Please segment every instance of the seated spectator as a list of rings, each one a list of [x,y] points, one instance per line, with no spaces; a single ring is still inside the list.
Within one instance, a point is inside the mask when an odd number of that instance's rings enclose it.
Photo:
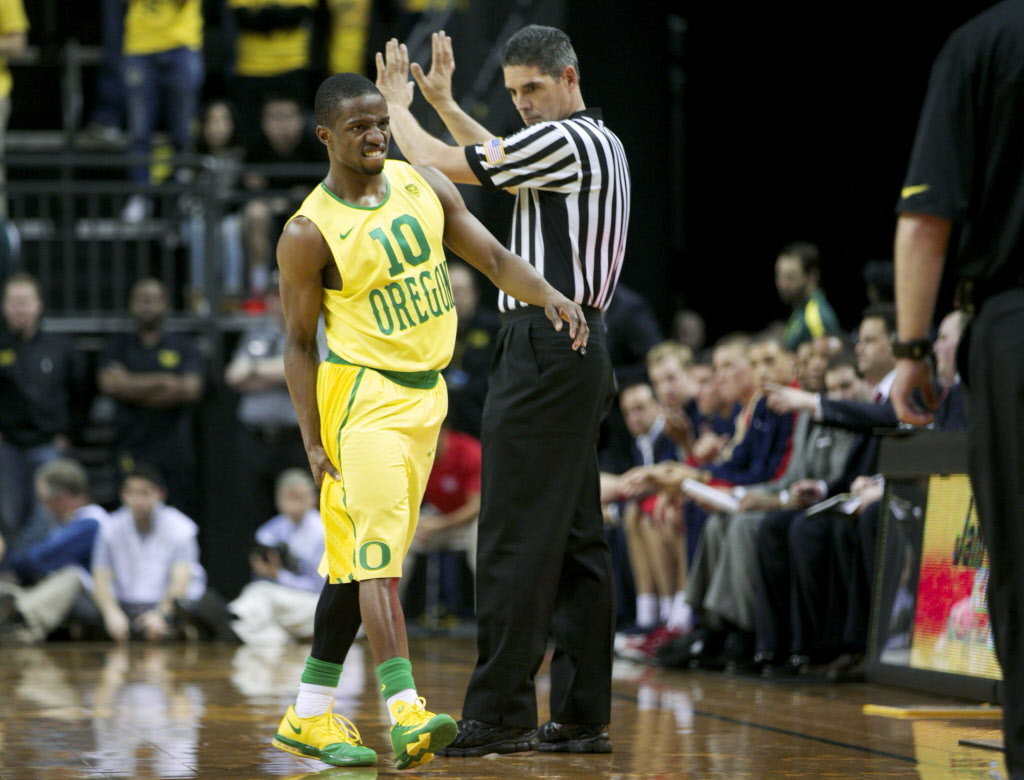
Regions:
[[[692,409],[696,390],[688,377],[687,369],[693,358],[692,353],[688,348],[676,342],[666,341],[655,346],[648,351],[646,358],[647,373],[661,408],[665,434],[680,448],[679,452],[684,455],[692,450],[696,442],[697,433],[688,414]]]
[[[312,639],[315,612],[325,578],[317,571],[325,550],[323,524],[317,507],[318,493],[307,470],[289,469],[279,475],[275,492],[278,514],[260,526],[255,535],[256,546],[249,555],[254,578],[228,606],[235,618],[231,627],[245,644],[274,644]]]
[[[267,96],[262,106],[261,121],[262,134],[249,149],[245,162],[249,166],[277,166],[285,169],[250,169],[244,174],[243,183],[250,196],[243,208],[243,231],[249,279],[250,309],[256,311],[262,310],[260,303],[266,291],[274,261],[273,247],[283,225],[309,192],[310,178],[307,173],[290,171],[285,166],[307,163],[323,163],[323,147],[310,128],[302,106],[294,95],[272,95]]]
[[[839,333],[840,329],[838,319],[820,287],[820,254],[817,246],[806,242],[794,242],[780,249],[775,266],[775,278],[777,291],[782,301],[792,307],[792,313],[785,327],[784,342],[787,349],[794,350],[803,342],[825,334]]]
[[[244,148],[239,141],[233,106],[224,99],[214,99],[206,104],[201,114],[196,152],[203,156],[203,165],[195,174],[208,195],[213,194],[223,210],[218,213],[219,220],[214,229],[213,253],[207,251],[207,221],[213,217],[203,209],[206,199],[190,199],[185,202],[185,233],[190,255],[189,299],[192,309],[197,311],[209,294],[207,281],[219,282],[227,304],[240,299],[244,291],[244,265],[242,239],[242,221],[237,207],[230,200],[240,180]],[[219,279],[207,269],[210,264],[219,269]]]
[[[226,385],[240,395],[237,411],[238,424],[235,429],[235,483],[238,489],[237,515],[245,522],[274,515],[278,479],[283,470],[293,467],[308,472],[308,461],[293,403],[287,387],[284,370],[284,322],[276,270],[265,298],[267,316],[255,318],[242,334],[224,376]]]
[[[21,550],[12,550],[4,557],[0,585],[0,634],[21,643],[34,643],[44,639],[67,618],[88,581],[95,541],[101,527],[108,519],[107,512],[90,501],[86,473],[76,461],[62,458],[43,465],[36,473],[35,486],[38,498],[58,521],[59,527],[41,541]],[[4,548],[4,540],[0,536],[0,555]]]
[[[618,388],[623,388],[629,385],[647,381],[646,356],[653,347],[663,341],[660,329],[651,306],[642,295],[620,282],[611,301],[604,314],[607,346]],[[632,465],[624,456],[629,452],[632,439],[617,403],[610,410],[601,424],[598,445],[599,462],[602,469],[620,472]]]
[[[933,354],[935,365],[935,377],[940,389],[939,403],[934,424],[935,428],[941,430],[965,430],[967,425],[966,398],[957,365],[957,352],[966,322],[966,316],[958,310],[954,310],[945,316],[940,323],[933,346]]]
[[[654,516],[656,498],[653,494],[624,506],[625,532],[636,595],[636,629],[643,634],[649,634],[661,626],[674,636],[690,631],[691,612],[685,595],[686,575],[685,543],[681,518],[672,523],[660,523]],[[649,466],[675,457],[675,445],[664,433],[664,419],[650,384],[640,383],[624,388],[620,394],[620,403],[626,424],[633,437],[632,458],[633,466]],[[617,642],[619,653],[627,657],[643,657],[645,638],[637,643]]]
[[[672,339],[690,348],[694,354],[699,353],[706,345],[706,325],[703,317],[696,311],[692,309],[680,309],[673,315],[672,330]]]
[[[136,462],[144,462],[158,469],[167,481],[169,502],[187,513],[194,512],[197,480],[192,425],[192,407],[202,396],[204,384],[204,365],[198,346],[189,335],[166,332],[165,325],[169,304],[165,284],[156,278],[144,278],[135,283],[131,291],[129,305],[136,332],[116,336],[99,358],[98,383],[101,392],[117,401],[116,436],[116,459],[120,474],[131,472]]]
[[[232,639],[226,608],[206,585],[206,573],[200,563],[196,524],[180,511],[165,504],[166,490],[159,472],[139,463],[123,480],[121,491],[122,507],[115,511],[101,529],[93,555],[92,570],[94,599],[108,636],[120,643],[134,637],[156,642],[189,634],[188,625],[194,630],[203,625],[205,638]]]
[[[713,353],[715,375],[724,398],[741,404],[743,408],[733,437],[715,460],[698,467],[693,463],[666,463],[632,470],[623,480],[625,493],[631,496],[654,488],[666,494],[660,515],[667,518],[678,512],[684,496],[682,484],[685,479],[726,487],[764,482],[781,476],[789,460],[793,421],[789,414],[777,414],[769,409],[759,389],[763,379],[752,367],[750,343],[747,339],[734,336],[719,342]],[[705,573],[713,570],[716,561],[701,562],[713,553],[707,549],[704,527],[706,512],[690,500],[685,506],[686,537],[698,539],[686,587],[688,602],[697,609],[703,608],[709,580]],[[652,643],[647,649],[648,654],[655,655],[659,648],[673,641],[673,637],[666,636],[661,644]],[[765,363],[761,361],[759,370],[764,370]]]
[[[467,434],[450,429],[447,424],[442,426],[436,447],[435,460],[427,482],[419,519],[413,541],[403,565],[403,575],[400,585],[405,597],[407,584],[418,556],[447,551],[464,552],[471,571],[475,574],[477,530],[476,522],[480,507],[481,471],[481,446],[479,440]],[[426,594],[427,598],[440,598],[440,593]],[[459,594],[453,594],[452,601],[457,600]],[[457,608],[459,604],[449,604],[450,608]]]
[[[865,263],[862,272],[866,295],[870,304],[894,302],[894,263],[890,260],[873,260]]]

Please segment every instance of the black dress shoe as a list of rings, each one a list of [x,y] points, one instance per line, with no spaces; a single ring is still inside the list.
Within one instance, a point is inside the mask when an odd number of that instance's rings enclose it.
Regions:
[[[538,728],[531,743],[532,749],[543,752],[584,753],[612,753],[612,746],[606,724],[584,725],[561,724],[553,721],[549,721]]]
[[[471,719],[463,719],[458,722],[458,733],[454,741],[444,748],[436,751],[435,755],[447,757],[477,757],[492,753],[509,753],[532,751],[531,742],[535,729],[493,724]]]

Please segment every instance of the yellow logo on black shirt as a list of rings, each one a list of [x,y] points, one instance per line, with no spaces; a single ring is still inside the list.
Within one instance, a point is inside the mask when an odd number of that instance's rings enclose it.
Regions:
[[[181,355],[175,350],[165,349],[159,351],[157,357],[158,362],[163,368],[170,369],[175,369],[181,364]]]
[[[4,349],[0,351],[0,367],[7,367],[13,365],[16,361],[16,352],[12,349]]]
[[[916,185],[904,187],[901,191],[901,198],[908,198],[918,194],[920,194],[930,189],[930,185],[925,184],[923,185]]]

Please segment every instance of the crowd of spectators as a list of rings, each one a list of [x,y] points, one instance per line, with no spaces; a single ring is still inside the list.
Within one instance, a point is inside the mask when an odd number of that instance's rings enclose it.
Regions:
[[[686,311],[679,332],[701,335],[688,344],[665,338],[643,297],[627,288],[605,322],[620,376],[619,415],[606,421],[601,437],[602,491],[619,601],[617,651],[626,658],[669,665],[799,676],[813,669],[841,680],[858,674],[865,649],[880,517],[879,430],[899,425],[887,399],[895,363],[891,347],[895,326],[884,269],[873,268],[871,301],[855,331],[843,330],[819,285],[817,249],[801,242],[784,247],[776,262],[776,284],[793,317],[754,334],[730,333],[704,349],[698,312]],[[135,331],[111,337],[97,364],[95,386],[116,403],[114,461],[120,494],[104,509],[90,499],[87,472],[67,455],[77,416],[75,399],[90,382],[72,345],[40,328],[44,305],[37,280],[21,272],[4,283],[0,335],[0,478],[5,479],[0,519],[0,641],[37,642],[49,636],[132,638],[200,637],[261,644],[308,640],[319,590],[323,539],[316,499],[284,380],[281,319],[274,275],[268,277],[267,316],[253,319],[224,368],[224,383],[239,395],[235,447],[246,481],[232,486],[253,530],[248,560],[252,580],[229,603],[210,587],[200,559],[201,527],[194,521],[197,477],[191,416],[209,375],[197,346],[186,334],[166,332],[167,290],[157,278],[139,279],[127,301]],[[451,401],[406,575],[410,616],[435,609],[463,619],[472,615],[471,581],[480,485],[479,427],[498,322],[480,303],[475,272],[453,261],[450,274],[459,317],[456,355],[445,372]],[[965,318],[953,311],[938,325],[934,349],[941,402],[937,425],[956,430],[967,423],[954,355]],[[833,496],[857,499],[845,508],[820,509]]]

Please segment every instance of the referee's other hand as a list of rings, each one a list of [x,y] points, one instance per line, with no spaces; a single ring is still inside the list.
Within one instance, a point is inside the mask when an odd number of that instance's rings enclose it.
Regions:
[[[572,350],[582,350],[581,354],[585,354],[585,349],[589,336],[589,328],[582,310],[580,306],[558,293],[549,296],[545,308],[545,314],[552,323],[556,331],[561,331],[563,320],[569,324],[569,334],[573,341]]]

